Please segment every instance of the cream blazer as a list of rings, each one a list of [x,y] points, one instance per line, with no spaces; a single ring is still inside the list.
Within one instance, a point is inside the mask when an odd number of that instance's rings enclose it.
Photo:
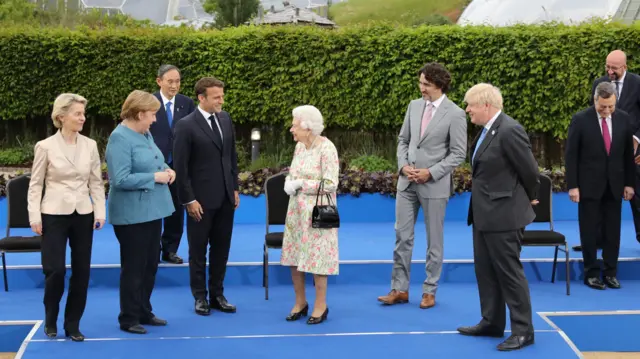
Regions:
[[[101,163],[96,141],[82,135],[78,134],[75,149],[66,144],[59,130],[56,134],[36,143],[34,150],[34,157],[28,195],[28,206],[29,220],[31,224],[41,222],[41,214],[62,215],[68,215],[76,211],[80,214],[87,214],[94,212],[94,219],[106,219],[105,191],[101,171]]]

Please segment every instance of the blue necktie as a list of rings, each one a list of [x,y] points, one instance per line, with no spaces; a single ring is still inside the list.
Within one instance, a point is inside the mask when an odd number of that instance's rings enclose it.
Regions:
[[[172,123],[173,117],[171,109],[171,102],[167,102],[166,107],[166,111],[169,127],[171,132],[172,127]],[[169,152],[167,163],[171,163],[172,159],[171,152]]]
[[[487,132],[487,128],[485,126],[476,144],[472,158],[472,164],[474,161],[475,155],[477,151],[484,139]]]
[[[172,127],[172,123],[173,117],[171,109],[171,102],[167,102],[166,106],[166,110],[168,122],[170,128]]]

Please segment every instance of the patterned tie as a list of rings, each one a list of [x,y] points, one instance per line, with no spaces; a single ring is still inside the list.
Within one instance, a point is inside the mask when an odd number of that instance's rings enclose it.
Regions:
[[[426,110],[424,111],[422,120],[421,125],[421,136],[424,136],[425,131],[432,117],[433,107],[434,107],[432,103],[430,103],[426,106]]]
[[[602,131],[605,147],[608,156],[610,154],[611,140],[609,129],[607,125],[606,119],[603,117],[601,123],[602,121]]]
[[[472,157],[472,164],[474,161],[475,155],[478,149],[483,141],[485,137],[487,132],[487,128],[485,127],[484,127],[478,140],[475,147]]]

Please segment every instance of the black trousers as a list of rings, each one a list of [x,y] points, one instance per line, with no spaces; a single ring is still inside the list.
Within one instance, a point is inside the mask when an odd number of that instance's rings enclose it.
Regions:
[[[162,228],[162,219],[129,225],[114,225],[114,231],[120,245],[121,272],[120,277],[120,305],[121,309],[118,319],[121,326],[127,328],[138,324],[145,323],[155,316],[152,312],[152,306],[150,301],[155,282],[158,265],[158,259],[160,248],[160,239]]]
[[[235,210],[235,206],[228,201],[224,201],[221,207],[214,210],[204,208],[202,218],[199,223],[189,216],[187,220],[187,236],[189,244],[189,256],[190,286],[195,299],[207,300],[206,277],[206,264],[207,246],[209,246],[209,278],[208,285],[210,299],[223,294],[224,289],[223,285],[230,248]]]
[[[59,305],[64,292],[66,268],[66,248],[68,239],[71,252],[71,269],[72,273],[69,282],[69,290],[66,304],[64,320],[64,328],[71,331],[79,329],[79,324],[85,309],[90,275],[90,269],[92,250],[94,217],[93,213],[81,215],[76,212],[70,215],[56,215],[42,214],[43,238],[41,248],[41,258],[45,281],[44,301],[46,320],[45,325],[52,326],[56,323],[59,311]]]
[[[184,225],[184,219],[185,211],[183,206],[177,195],[177,182],[172,183],[169,187],[175,209],[175,210],[172,214],[164,219],[164,225],[161,242],[161,250],[163,254],[177,253],[183,233]]]
[[[604,269],[603,274],[606,276],[616,276],[620,244],[622,196],[614,197],[610,189],[607,189],[601,199],[589,199],[581,198],[578,207],[579,226],[585,275],[585,279],[592,277],[599,277],[601,270],[600,266],[597,262],[597,247],[598,233],[602,233],[602,256],[604,264]],[[600,232],[598,226],[599,221],[601,226]]]
[[[474,254],[474,263],[479,292],[482,317],[481,325],[487,325],[504,331],[506,324],[506,312],[505,303],[509,307],[512,335],[526,335],[533,332],[532,315],[529,287],[520,258],[521,246],[524,230],[500,232],[481,232],[474,227],[473,232]]]

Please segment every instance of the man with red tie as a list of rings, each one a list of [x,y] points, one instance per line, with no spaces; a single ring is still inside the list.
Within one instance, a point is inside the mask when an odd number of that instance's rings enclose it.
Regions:
[[[586,285],[594,289],[621,288],[617,277],[617,266],[620,242],[622,199],[631,200],[634,195],[635,171],[632,122],[628,113],[616,108],[616,87],[610,82],[602,82],[596,86],[594,97],[594,105],[574,115],[570,124],[565,155],[566,178],[570,199],[578,204],[578,216]],[[603,247],[602,255],[604,266],[601,279],[601,269],[597,261],[597,249],[596,242],[599,230],[598,219],[602,219]]]

